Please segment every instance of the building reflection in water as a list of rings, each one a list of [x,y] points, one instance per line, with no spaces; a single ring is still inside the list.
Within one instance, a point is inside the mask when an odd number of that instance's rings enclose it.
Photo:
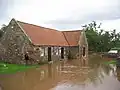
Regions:
[[[120,81],[120,66],[116,66],[116,75],[117,73],[116,77],[117,75],[117,80]]]
[[[0,90],[3,90],[2,86],[0,84]]]
[[[48,64],[48,77],[50,77],[51,79],[52,75],[52,64]]]

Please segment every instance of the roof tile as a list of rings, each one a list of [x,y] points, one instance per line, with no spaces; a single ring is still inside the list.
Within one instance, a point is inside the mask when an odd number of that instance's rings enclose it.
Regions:
[[[26,23],[25,22],[17,21],[20,25],[22,28],[26,33],[29,37],[34,45],[39,45],[54,46],[77,46],[78,44],[78,43],[80,36],[80,30],[78,31],[63,31],[63,32],[53,29],[51,29],[35,25]]]
[[[69,45],[70,46],[77,46],[79,42],[80,38],[80,35],[82,30],[77,30],[73,31],[63,31],[64,34]]]

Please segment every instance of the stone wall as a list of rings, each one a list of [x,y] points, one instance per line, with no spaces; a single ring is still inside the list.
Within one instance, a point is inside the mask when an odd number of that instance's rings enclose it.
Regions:
[[[1,39],[0,50],[0,60],[6,62],[11,63],[24,64],[26,63],[24,59],[24,53],[28,52],[29,56],[30,56],[30,60],[29,63],[32,64],[36,64],[44,62],[47,62],[48,60],[48,47],[44,46],[34,46],[31,42],[30,40],[22,30],[17,22],[16,22],[13,18],[6,29],[6,31]],[[82,41],[80,40],[80,48],[79,47],[79,46],[75,47],[64,47],[65,52],[64,55],[66,59],[70,56],[71,59],[76,58],[80,55],[81,55],[82,51],[81,52],[82,48],[81,48],[83,45],[87,45],[86,42],[85,42],[83,37],[82,36]],[[61,47],[51,47],[52,53],[52,57],[51,57],[53,61],[55,61],[61,59]],[[80,54],[79,51],[79,49],[80,50]]]
[[[40,60],[40,52],[36,50],[35,51],[36,46],[33,46],[29,39],[26,36],[19,26],[16,22],[17,21],[13,20],[9,23],[7,30],[6,31],[1,39],[1,46],[4,46],[4,50],[5,48],[4,53],[2,47],[0,47],[1,48],[0,51],[1,55],[2,53],[1,57],[1,61],[7,62],[10,63],[25,64],[24,55],[25,52],[29,52],[30,59],[30,63],[38,63]]]
[[[23,32],[16,22],[13,20],[12,19],[8,26],[6,31],[1,39],[1,43],[4,47],[5,48],[5,52],[3,52],[4,54],[2,58],[3,61],[11,63],[16,63],[20,64],[23,63],[21,64],[25,63],[24,58],[23,60],[24,49],[25,51],[24,47],[31,47],[29,40],[28,40]]]
[[[40,46],[42,47],[34,47],[36,51],[37,49],[38,53],[38,57],[40,57],[39,62],[40,63],[47,62],[48,60],[48,47],[44,46]],[[61,47],[57,47],[53,46],[55,47],[51,47],[51,57],[52,61],[56,61],[61,59]],[[64,48],[65,52],[64,50],[64,56],[66,60],[67,57],[66,48]]]
[[[85,33],[86,32],[82,31],[80,36],[79,45],[78,46],[68,47],[67,49],[68,55],[69,53],[68,58],[73,59],[81,58],[79,59],[86,58],[87,60],[88,56],[88,45]],[[83,47],[85,47],[85,56],[83,56]]]
[[[85,33],[85,31],[82,31],[81,34],[79,43],[80,47],[81,47],[85,46],[87,51],[88,47],[88,44],[87,39]]]
[[[87,64],[88,64],[88,44],[87,39],[85,33],[85,31],[82,31],[80,38],[79,45],[79,52],[80,58],[82,63]],[[83,47],[85,47],[85,56],[83,56]]]
[[[68,58],[71,59],[77,59],[79,55],[79,47],[77,46],[72,46],[74,47],[69,47],[68,51],[69,49],[68,54]]]
[[[27,63],[32,64],[36,64],[40,63],[45,62],[48,60],[48,47],[43,46],[39,47],[41,46],[34,46],[30,41],[28,37],[27,38],[25,34],[19,26],[17,22],[13,19],[9,24],[6,31],[1,39],[0,50],[0,54],[1,58],[0,60],[5,62],[12,63],[20,64],[24,64],[26,63],[24,59],[24,53],[28,52],[28,54],[30,58],[29,62]],[[60,47],[51,47],[52,53],[52,59],[53,61],[61,59],[60,58],[61,53],[60,51]]]

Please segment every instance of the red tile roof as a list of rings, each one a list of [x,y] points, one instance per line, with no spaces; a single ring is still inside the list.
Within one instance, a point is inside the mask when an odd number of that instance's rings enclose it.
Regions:
[[[79,42],[80,38],[81,30],[77,30],[73,31],[63,31],[63,35],[64,34],[69,45],[70,46],[77,46]]]
[[[78,44],[79,39],[80,35],[80,31],[65,31],[63,32],[52,29],[47,28],[38,26],[36,25],[26,23],[19,21],[17,21],[20,25],[22,28],[26,33],[29,37],[34,45],[39,45],[54,46],[77,46]]]

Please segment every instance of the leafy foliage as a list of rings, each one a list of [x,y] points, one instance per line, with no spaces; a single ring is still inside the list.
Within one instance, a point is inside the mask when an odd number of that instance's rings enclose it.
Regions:
[[[116,33],[116,30],[115,29],[111,31],[106,31],[102,29],[101,28],[101,22],[100,25],[97,25],[95,21],[93,21],[93,22],[87,25],[83,26],[85,30],[87,39],[88,39],[89,50],[91,51],[98,52],[105,52],[111,49],[112,48],[116,47],[120,47],[120,33]]]

